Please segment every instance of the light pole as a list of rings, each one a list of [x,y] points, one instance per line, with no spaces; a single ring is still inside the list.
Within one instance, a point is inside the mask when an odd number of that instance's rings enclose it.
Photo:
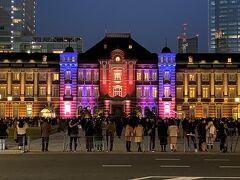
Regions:
[[[235,101],[237,104],[237,121],[238,119],[238,107],[240,100],[239,96],[238,98],[237,96],[235,99]]]
[[[10,113],[10,104],[12,100],[12,96],[8,96],[7,99],[9,103],[9,119],[11,114]]]

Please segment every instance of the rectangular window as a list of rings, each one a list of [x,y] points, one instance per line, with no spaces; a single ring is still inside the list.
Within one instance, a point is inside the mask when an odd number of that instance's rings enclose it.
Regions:
[[[113,95],[116,96],[122,96],[122,87],[120,86],[116,86],[114,87],[113,88]]]
[[[196,97],[196,93],[195,89],[197,88],[194,87],[190,87],[189,90],[189,98],[195,98]]]
[[[5,116],[5,110],[6,106],[4,104],[0,104],[0,118],[4,118]]]
[[[144,79],[145,81],[149,81],[149,72],[144,72]]]
[[[83,80],[83,72],[81,70],[78,74],[78,80],[81,81]]]
[[[94,71],[94,81],[98,81],[99,79],[99,75],[98,71]]]
[[[142,88],[141,87],[137,87],[136,92],[137,99],[138,98],[140,98],[142,96],[141,91]]]
[[[40,73],[39,76],[39,81],[41,81],[45,82],[47,79],[47,73]]]
[[[0,98],[6,97],[6,86],[0,86]]]
[[[53,81],[59,81],[59,73],[54,73],[53,76]]]
[[[149,96],[149,87],[144,87],[144,97],[148,98]]]
[[[169,87],[164,87],[164,97],[169,97],[170,93],[170,92],[169,89],[170,91]]]
[[[114,81],[121,81],[121,72],[114,72]]]
[[[13,73],[13,78],[12,76],[13,81],[20,81],[20,73],[18,71],[17,73]]]
[[[229,82],[236,82],[236,74],[229,74]]]
[[[7,73],[0,73],[0,80],[4,81],[7,80]]]
[[[46,96],[46,86],[40,86],[39,91],[39,96]]]
[[[26,73],[26,81],[33,81],[33,73]]]
[[[176,93],[177,98],[182,99],[183,97],[183,88],[181,87],[177,87],[176,89],[177,93],[176,91],[177,95]]]
[[[236,96],[236,89],[234,87],[230,87],[229,90],[229,98],[235,98]]]
[[[91,87],[86,87],[86,95],[87,97],[91,97]]]
[[[218,98],[223,98],[223,92],[221,87],[216,87],[215,90],[215,97]]]
[[[65,74],[65,79],[67,80],[71,80],[71,71],[66,71]]]
[[[94,87],[94,97],[99,97],[99,88],[98,87]]]
[[[203,118],[205,118],[209,117],[209,109],[208,105],[204,104],[206,105],[203,105]]]
[[[86,79],[87,81],[91,81],[91,71],[87,71],[86,74]]]
[[[52,96],[55,97],[59,97],[59,87],[57,86],[53,86],[52,91]]]
[[[169,81],[170,80],[170,76],[169,71],[165,71],[164,74],[164,81]]]
[[[178,73],[176,75],[176,81],[178,81],[182,82],[183,80],[183,74],[181,73],[182,74]]]
[[[157,98],[158,92],[157,91],[157,87],[153,87],[152,90],[153,98]]]
[[[83,87],[79,87],[78,90],[78,97],[83,97]]]
[[[202,81],[207,82],[209,81],[209,74],[205,74],[207,73],[203,74],[202,75]]]
[[[71,96],[71,87],[70,86],[66,86],[65,89],[65,96]]]
[[[137,81],[141,81],[142,80],[141,73],[142,72],[137,72]]]
[[[153,72],[152,75],[152,80],[156,81],[157,79],[157,72]]]
[[[15,97],[19,97],[20,95],[20,90],[19,86],[13,86],[12,89],[12,95]]]
[[[28,117],[32,117],[32,104],[27,104],[26,111],[26,116]]]
[[[33,86],[29,85],[27,85],[25,91],[25,96],[30,97],[34,96],[33,95]]]
[[[194,74],[189,74],[189,81],[196,81],[196,75]]]
[[[222,74],[215,74],[215,81],[222,81]]]
[[[209,88],[207,87],[203,87],[202,90],[202,97],[205,98],[209,98]]]

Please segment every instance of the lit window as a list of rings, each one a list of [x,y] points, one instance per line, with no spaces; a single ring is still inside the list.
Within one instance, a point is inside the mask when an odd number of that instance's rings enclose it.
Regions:
[[[33,79],[33,73],[26,73],[26,81],[32,81]]]
[[[196,94],[195,89],[195,87],[191,87],[190,89],[189,87],[189,98],[195,98]]]
[[[78,90],[78,97],[82,97],[83,96],[82,91],[83,93],[83,87],[79,87]]]
[[[114,81],[121,81],[121,72],[114,72]]]
[[[223,98],[223,92],[221,87],[216,87],[215,90],[215,97],[218,98]]]
[[[47,74],[45,73],[40,73],[39,76],[39,81],[46,81],[47,79]]]
[[[19,86],[13,86],[12,91],[12,95],[15,97],[19,97],[20,95],[20,90]]]
[[[7,80],[7,73],[0,73],[0,80]]]
[[[53,81],[59,81],[59,74],[58,73],[54,73],[53,76]]]
[[[176,76],[176,81],[183,81],[183,74],[181,74],[177,73]]]
[[[31,85],[27,85],[26,88],[25,92],[25,96],[30,97],[34,96],[33,95],[33,86]]]
[[[59,97],[59,87],[57,86],[53,86],[52,91],[52,96],[55,97]]]
[[[169,97],[170,92],[169,91],[169,87],[164,87],[164,97]]]
[[[66,102],[65,101],[64,108],[65,115],[70,115],[71,113],[71,106],[70,102]]]
[[[141,91],[141,87],[137,87],[136,92],[136,97],[139,98],[142,96]]]
[[[218,73],[219,74],[215,74],[215,81],[222,81],[222,74]]]
[[[89,97],[91,96],[91,87],[86,87],[86,96]]]
[[[46,96],[46,86],[40,86],[39,91],[39,96]]]
[[[114,87],[113,88],[113,95],[116,96],[122,96],[122,87],[120,86],[116,86]]]
[[[70,86],[66,86],[65,91],[65,96],[71,96],[71,87]]]
[[[195,74],[189,74],[189,81],[196,81],[196,77]]]
[[[20,79],[20,73],[13,73],[13,81],[19,81]]]
[[[78,80],[82,81],[83,79],[83,72],[82,71],[78,73]]]
[[[152,80],[157,80],[157,74],[158,73],[154,72],[152,74]]]
[[[202,81],[206,81],[204,82],[209,81],[209,74],[202,74]]]
[[[230,87],[229,90],[229,97],[231,98],[235,98],[236,96],[236,91],[234,87]]]
[[[98,87],[94,87],[94,97],[99,97],[99,88]]]
[[[149,87],[144,87],[144,97],[148,98],[149,96]]]
[[[71,72],[70,71],[66,71],[65,76],[66,81],[67,80],[71,80]]]
[[[22,19],[13,19],[12,22],[16,24],[23,22],[22,21]]]
[[[164,74],[164,79],[165,81],[169,81],[170,80],[169,71],[165,71]]]
[[[232,63],[232,59],[230,58],[228,58],[228,63]]]
[[[148,72],[144,72],[144,80],[147,81],[149,80],[149,73]]]
[[[116,62],[120,62],[121,60],[122,59],[118,56],[116,56],[115,59]]]
[[[27,117],[32,117],[32,104],[27,104],[26,111]]]
[[[6,86],[0,86],[0,97],[1,95],[0,99],[6,96]]]
[[[202,90],[202,97],[205,98],[209,98],[209,88],[207,87],[203,87]]]
[[[87,81],[91,81],[91,71],[87,71],[86,74],[86,79]]]
[[[132,49],[132,44],[129,44],[129,49]]]
[[[231,82],[235,82],[236,80],[236,74],[229,74],[229,81]]]
[[[183,97],[183,88],[181,87],[177,87],[176,90],[176,94],[177,98],[178,98],[182,99]]]
[[[141,73],[142,72],[137,72],[137,81],[141,81],[142,80]]]
[[[164,117],[169,117],[170,115],[170,104],[168,103],[164,103]]]
[[[94,71],[94,80],[97,81],[99,80],[99,75],[98,71]]]
[[[158,95],[157,88],[155,87],[152,88],[153,94],[153,98],[157,98],[157,93]]]

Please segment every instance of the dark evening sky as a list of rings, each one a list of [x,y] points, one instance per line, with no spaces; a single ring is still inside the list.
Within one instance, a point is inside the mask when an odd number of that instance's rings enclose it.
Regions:
[[[60,36],[65,35],[73,35],[82,37],[84,42],[84,51],[91,47],[104,37],[105,28],[109,32],[132,32],[132,38],[152,52],[159,52],[165,45],[165,38],[168,38],[168,45],[173,51],[177,52],[177,37],[182,31],[182,24],[187,21],[188,25],[188,37],[195,36],[196,32],[200,34],[200,52],[207,52],[207,29],[208,25],[207,14],[208,13],[207,0],[40,0],[37,1],[36,24],[37,35],[47,36],[52,35]]]

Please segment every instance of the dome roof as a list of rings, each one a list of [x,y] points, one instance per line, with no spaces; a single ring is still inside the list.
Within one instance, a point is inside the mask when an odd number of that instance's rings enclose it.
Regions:
[[[65,50],[64,52],[74,52],[74,49],[72,47],[68,46]]]
[[[166,47],[165,46],[162,50],[162,53],[171,53],[171,52],[170,48]]]

